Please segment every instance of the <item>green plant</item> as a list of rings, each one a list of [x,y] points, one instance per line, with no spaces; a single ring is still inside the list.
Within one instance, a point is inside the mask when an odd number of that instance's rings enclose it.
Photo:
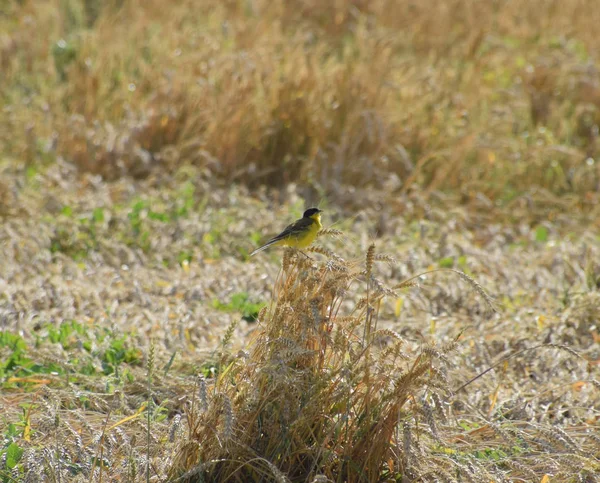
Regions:
[[[5,469],[12,472],[19,463],[23,454],[24,450],[17,443],[13,442],[8,444],[4,449],[0,450],[0,457],[4,455],[5,461]]]
[[[12,372],[19,367],[29,362],[29,360],[26,356],[27,348],[27,344],[21,336],[7,331],[0,331],[0,348],[7,348],[9,352],[0,362],[0,378],[4,378],[7,374]]]
[[[237,312],[241,313],[243,319],[249,322],[255,322],[261,309],[266,305],[261,302],[258,303],[250,301],[249,293],[244,292],[232,294],[230,302],[226,303],[221,302],[218,300],[213,300],[213,307],[217,309],[229,312]]]
[[[104,373],[108,375],[114,373],[118,374],[119,368],[122,364],[137,365],[142,363],[142,355],[141,350],[130,346],[129,341],[130,337],[127,335],[122,335],[118,337],[111,337],[108,347],[105,351],[102,352],[101,357]]]

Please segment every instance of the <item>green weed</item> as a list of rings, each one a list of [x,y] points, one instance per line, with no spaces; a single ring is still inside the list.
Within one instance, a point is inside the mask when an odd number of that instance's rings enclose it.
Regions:
[[[238,312],[242,315],[242,319],[251,322],[255,322],[258,318],[259,311],[266,305],[262,302],[251,302],[250,299],[249,294],[245,292],[241,292],[232,295],[230,302],[224,303],[218,300],[213,300],[213,307],[219,310],[230,312]]]

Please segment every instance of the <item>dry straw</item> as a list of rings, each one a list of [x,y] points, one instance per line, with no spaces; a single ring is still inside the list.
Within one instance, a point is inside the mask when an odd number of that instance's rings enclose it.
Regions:
[[[440,394],[427,395],[427,388],[442,387],[441,393],[448,389],[445,377],[445,355],[455,344],[439,347],[429,346],[416,353],[405,352],[405,342],[395,331],[376,329],[381,301],[393,292],[374,276],[377,261],[392,262],[392,258],[378,254],[372,244],[365,255],[363,268],[324,249],[313,248],[309,251],[328,257],[319,261],[289,249],[285,251],[275,297],[268,309],[260,315],[258,328],[249,348],[249,358],[230,363],[225,349],[233,331],[227,330],[221,353],[219,374],[212,384],[218,395],[207,401],[204,378],[200,382],[200,405],[196,402],[188,412],[189,436],[182,446],[170,471],[171,478],[197,482],[200,473],[206,481],[259,481],[262,477],[279,481],[303,481],[315,479],[352,482],[375,481],[383,474],[392,470],[398,474],[419,473],[418,442],[439,440],[437,419],[443,420],[443,405]],[[399,429],[405,433],[401,441],[395,437]],[[417,422],[424,416],[426,426]]]

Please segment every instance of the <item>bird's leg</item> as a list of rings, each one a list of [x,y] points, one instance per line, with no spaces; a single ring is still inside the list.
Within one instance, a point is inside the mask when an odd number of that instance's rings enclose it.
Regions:
[[[311,257],[301,250],[300,249],[296,249],[298,252],[302,254],[307,258],[312,261],[313,261],[312,257]]]

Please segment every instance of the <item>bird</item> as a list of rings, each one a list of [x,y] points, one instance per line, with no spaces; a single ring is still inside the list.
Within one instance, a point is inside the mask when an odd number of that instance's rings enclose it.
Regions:
[[[321,218],[322,209],[314,208],[309,208],[303,213],[303,217],[290,224],[278,235],[272,238],[267,242],[253,251],[250,255],[251,256],[263,251],[272,246],[285,246],[300,249],[308,247],[315,239],[318,233],[322,229]]]

